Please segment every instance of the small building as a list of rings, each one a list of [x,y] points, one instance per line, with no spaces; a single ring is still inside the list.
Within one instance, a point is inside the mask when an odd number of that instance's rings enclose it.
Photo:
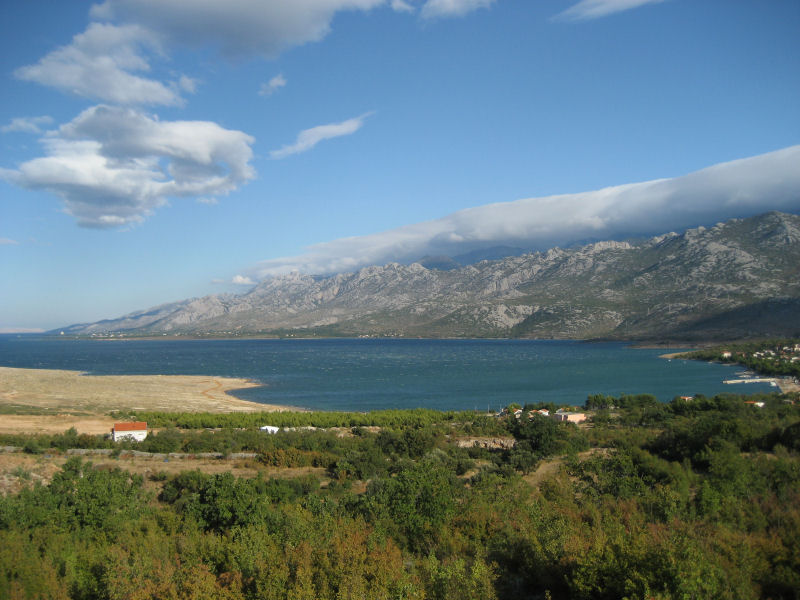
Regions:
[[[274,434],[278,433],[279,429],[279,428],[275,426],[265,425],[266,426],[261,426],[259,429],[264,432],[270,434]]]
[[[580,423],[588,420],[585,414],[581,412],[576,412],[564,411],[563,409],[559,409],[556,413],[552,414],[551,417],[558,421],[563,421],[575,423]]]
[[[745,403],[745,404],[757,407],[758,408],[762,408],[766,405],[765,404],[764,402],[756,401],[749,401],[751,400],[743,402]]]
[[[115,423],[112,429],[112,438],[115,442],[124,440],[143,441],[147,436],[147,422],[124,422],[122,423]]]

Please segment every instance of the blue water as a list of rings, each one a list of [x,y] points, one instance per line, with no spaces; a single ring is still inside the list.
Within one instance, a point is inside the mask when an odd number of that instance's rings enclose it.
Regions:
[[[235,395],[245,400],[317,409],[363,411],[392,408],[497,409],[512,402],[546,402],[582,404],[590,394],[652,393],[665,402],[679,395],[775,391],[767,384],[723,385],[722,380],[735,377],[736,367],[692,361],[660,359],[661,349],[634,349],[622,343],[587,343],[571,341],[492,340],[334,339],[312,340],[136,340],[114,341],[78,340],[36,336],[0,335],[0,366],[77,370],[95,374],[164,374],[242,377],[262,383],[261,387],[236,391]]]

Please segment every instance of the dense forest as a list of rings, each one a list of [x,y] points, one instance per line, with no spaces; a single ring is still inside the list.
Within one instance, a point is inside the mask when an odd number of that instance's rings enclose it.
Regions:
[[[99,469],[83,457],[70,457],[47,485],[32,485],[0,499],[0,597],[14,599],[254,599],[373,598],[377,599],[714,598],[800,599],[800,406],[793,397],[775,394],[756,397],[729,395],[659,403],[652,396],[590,397],[591,421],[577,426],[526,412],[544,405],[526,406],[521,418],[425,411],[366,416],[307,413],[276,424],[296,427],[334,423],[342,429],[293,430],[267,436],[253,423],[206,423],[190,430],[190,415],[160,415],[162,429],[143,442],[114,445],[102,438],[68,432],[54,436],[0,436],[0,445],[21,447],[26,453],[57,455],[71,448],[114,448],[115,456],[126,449],[154,452],[254,452],[257,464],[285,467],[324,466],[326,476],[246,477],[187,470],[178,474],[154,473],[146,480],[119,467]],[[465,440],[514,437],[514,447],[462,447]]]

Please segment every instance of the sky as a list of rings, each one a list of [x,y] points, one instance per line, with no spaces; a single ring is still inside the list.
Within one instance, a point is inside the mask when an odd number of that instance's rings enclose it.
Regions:
[[[114,317],[151,306],[206,294],[245,291],[264,277],[294,271],[326,273],[500,245],[539,249],[583,241],[655,234],[776,210],[800,213],[800,4],[795,0],[218,0],[10,0],[0,3],[0,332],[39,330]]]

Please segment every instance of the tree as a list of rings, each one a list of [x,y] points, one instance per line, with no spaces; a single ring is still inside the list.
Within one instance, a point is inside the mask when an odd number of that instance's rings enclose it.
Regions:
[[[373,518],[386,518],[390,519],[389,527],[398,529],[412,550],[426,550],[432,547],[443,527],[455,513],[456,503],[459,488],[450,471],[442,465],[431,460],[424,460],[401,470],[394,478],[375,480],[368,485],[365,501],[366,512]]]

